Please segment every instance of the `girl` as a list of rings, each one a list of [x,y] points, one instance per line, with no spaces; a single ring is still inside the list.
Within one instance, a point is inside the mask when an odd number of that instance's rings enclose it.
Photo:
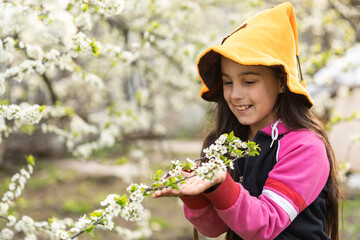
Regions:
[[[232,131],[244,141],[249,140],[255,141],[261,149],[259,156],[242,158],[236,161],[235,171],[218,174],[215,182],[203,181],[196,177],[189,178],[181,190],[164,189],[153,194],[153,198],[165,196],[180,196],[184,204],[185,216],[199,232],[206,236],[216,237],[227,231],[226,239],[338,239],[338,208],[340,193],[334,154],[322,125],[310,111],[313,101],[306,89],[306,85],[302,78],[299,65],[297,30],[294,9],[290,3],[284,3],[264,11],[247,20],[240,28],[224,39],[221,45],[211,47],[202,54],[198,62],[199,75],[204,85],[201,91],[201,97],[208,101],[215,101],[217,105],[217,118],[216,127],[206,138],[203,147],[209,146],[222,134]]]

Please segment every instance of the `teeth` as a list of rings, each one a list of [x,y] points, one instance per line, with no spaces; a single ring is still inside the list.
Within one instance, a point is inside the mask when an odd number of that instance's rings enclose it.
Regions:
[[[239,110],[241,110],[239,111],[244,110],[250,107],[249,105],[245,106],[236,107],[238,111]]]

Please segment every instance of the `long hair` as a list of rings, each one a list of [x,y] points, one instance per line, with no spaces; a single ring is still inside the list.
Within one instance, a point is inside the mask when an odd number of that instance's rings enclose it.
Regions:
[[[284,85],[284,92],[279,94],[274,110],[277,115],[284,123],[288,129],[292,130],[303,129],[307,129],[317,134],[324,142],[330,166],[330,173],[326,184],[327,188],[326,205],[327,205],[326,218],[326,231],[331,240],[339,240],[339,203],[342,197],[338,175],[335,156],[323,124],[320,121],[310,110],[307,98],[303,95],[292,93],[287,86],[286,81],[286,74],[282,66],[271,67],[275,75]],[[219,89],[218,94],[216,112],[216,122],[214,127],[207,136],[203,143],[203,149],[207,147],[215,141],[221,134],[233,131],[235,135],[239,137],[243,140],[248,140],[248,135],[249,127],[241,124],[239,122],[228,106],[223,96],[222,89]],[[226,240],[231,240],[235,238],[234,232],[229,230],[226,236]],[[236,181],[235,171],[229,172]]]

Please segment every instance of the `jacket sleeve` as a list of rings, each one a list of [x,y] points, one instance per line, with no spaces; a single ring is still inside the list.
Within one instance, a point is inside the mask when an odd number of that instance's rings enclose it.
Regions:
[[[281,146],[278,150],[278,161],[271,172],[270,172],[262,193],[258,198],[251,196],[248,191],[239,184],[234,182],[228,174],[225,181],[214,191],[208,194],[204,194],[213,205],[215,210],[224,223],[240,236],[244,239],[273,239],[278,235],[295,219],[297,215],[315,200],[325,185],[329,174],[329,164],[324,145],[321,139],[314,134],[308,131],[291,132],[280,140]],[[233,192],[239,193],[234,196]]]
[[[219,216],[216,211],[212,203],[202,194],[195,196],[184,196],[180,197],[184,204],[184,212],[186,219],[188,219],[199,232],[205,236],[210,237],[217,237],[228,230],[228,227]]]

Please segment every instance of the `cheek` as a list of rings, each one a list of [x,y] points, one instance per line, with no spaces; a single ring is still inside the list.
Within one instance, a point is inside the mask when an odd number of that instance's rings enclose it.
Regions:
[[[223,92],[224,100],[225,98],[226,102],[229,102],[231,94],[231,90],[230,92],[229,88],[225,87],[223,88]]]
[[[271,103],[275,100],[277,99],[278,94],[278,90],[273,87],[272,85],[267,85],[269,86],[262,86],[264,87],[257,89],[259,90],[253,93],[257,95],[257,99],[266,99],[267,102]]]

